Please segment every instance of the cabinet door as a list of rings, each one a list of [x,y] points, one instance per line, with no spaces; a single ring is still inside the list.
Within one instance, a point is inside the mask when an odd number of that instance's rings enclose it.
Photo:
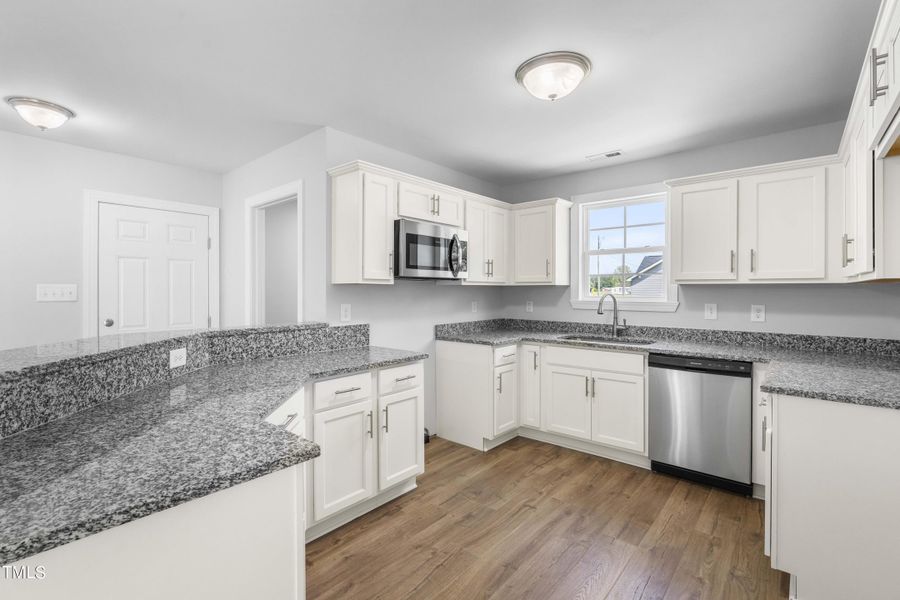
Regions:
[[[826,224],[825,167],[814,168],[768,174],[740,179],[742,253],[740,260],[742,276],[750,280],[767,279],[816,279],[825,277],[825,246]]]
[[[671,190],[671,235],[673,280],[733,280],[737,278],[736,254],[737,250],[738,196],[736,179],[682,186]]]
[[[461,196],[450,193],[443,193],[433,188],[416,184],[400,181],[398,195],[398,214],[404,217],[458,226],[462,226],[464,204]]]
[[[372,496],[375,491],[374,419],[374,403],[372,399],[325,411],[314,415],[313,440],[321,447],[321,455],[314,460],[314,512],[316,520],[320,520]]]
[[[389,178],[363,172],[363,242],[362,246],[363,280],[393,281],[393,226],[396,196],[396,182]]]
[[[644,378],[639,376],[608,373],[595,371],[592,375],[592,440],[607,445],[638,452],[643,452],[645,447],[645,385]]]
[[[591,440],[591,406],[589,392],[590,377],[591,373],[589,370],[550,365],[543,368],[541,376],[542,390],[542,402],[545,412],[544,422],[547,430],[553,432],[587,440]]]
[[[488,213],[488,229],[489,233],[488,240],[490,250],[488,258],[492,261],[490,281],[498,283],[506,283],[508,279],[508,249],[509,239],[508,235],[509,221],[509,211],[495,207],[490,207]]]
[[[467,249],[468,261],[468,282],[489,282],[489,262],[490,257],[489,236],[489,221],[488,216],[490,207],[488,205],[470,200],[466,205],[466,219],[465,224],[468,235]]]
[[[540,346],[532,345],[523,345],[519,354],[519,361],[520,386],[519,391],[520,409],[520,424],[527,427],[540,428],[541,424]]]
[[[379,397],[379,490],[384,490],[409,478],[424,472],[424,413],[423,388],[419,387],[413,389]]]
[[[853,202],[845,207],[845,218],[849,218],[849,223],[845,225],[847,259],[841,264],[847,264],[844,273],[849,276],[868,273],[874,269],[874,154],[869,144],[869,135],[871,128],[871,113],[863,113],[854,132],[851,146],[852,166]]]
[[[517,369],[516,363],[495,368],[495,386],[493,416],[493,435],[497,436],[515,429],[518,425]]]
[[[515,283],[547,283],[552,282],[553,246],[554,239],[553,234],[553,206],[542,206],[534,208],[514,211],[515,251],[514,261]]]

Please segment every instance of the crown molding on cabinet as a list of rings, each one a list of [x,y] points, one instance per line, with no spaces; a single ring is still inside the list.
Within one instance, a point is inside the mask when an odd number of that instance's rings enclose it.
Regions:
[[[736,178],[794,170],[808,168],[834,165],[840,163],[840,158],[838,154],[784,162],[712,173],[667,180],[663,182],[668,188],[693,184],[710,182],[725,179]]]

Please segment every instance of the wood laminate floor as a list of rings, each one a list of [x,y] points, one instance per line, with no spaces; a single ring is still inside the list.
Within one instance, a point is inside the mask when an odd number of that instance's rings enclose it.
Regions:
[[[419,480],[418,489],[307,545],[308,599],[470,599],[739,598],[787,598],[788,575],[771,569],[763,551],[763,506],[761,502],[623,464],[519,437],[486,454],[437,438],[426,446],[426,472]]]

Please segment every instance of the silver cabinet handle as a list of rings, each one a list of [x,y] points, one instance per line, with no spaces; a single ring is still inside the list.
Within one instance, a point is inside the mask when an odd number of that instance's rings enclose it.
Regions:
[[[388,408],[390,408],[386,406],[382,411],[384,414],[384,423],[383,428],[386,434],[389,432],[389,413]]]
[[[370,438],[373,438],[373,411],[368,411],[367,416],[369,424],[368,428],[367,433]]]
[[[389,273],[393,274],[393,252],[389,252]]]
[[[551,273],[550,272],[550,258],[546,259],[546,276],[549,277],[550,277]]]
[[[589,379],[586,375],[585,380],[585,396],[588,397],[589,395]]]
[[[503,372],[502,372],[498,374],[498,388],[497,392],[502,394],[502,387],[503,380],[502,378]]]
[[[751,273],[756,271],[755,270],[755,260],[756,254],[755,249],[751,249],[750,252],[750,269]]]
[[[433,193],[430,198],[431,202],[430,212],[432,215],[436,214],[436,197]]]
[[[281,427],[286,429],[298,416],[298,413],[292,413],[288,415],[287,416],[285,420],[281,425]]]
[[[870,93],[869,106],[873,106],[877,98],[886,94],[888,89],[888,85],[877,86],[877,81],[878,67],[887,64],[888,53],[879,54],[875,48],[871,48],[870,53]]]
[[[489,259],[484,261],[485,262],[484,271],[485,276],[488,277],[490,276],[490,261]]]
[[[735,272],[735,262],[736,254],[734,250],[731,250],[730,255],[730,272],[733,273]]]
[[[513,353],[505,354],[502,355],[503,358],[508,358],[516,355],[514,351]]]
[[[536,351],[532,351],[533,355],[533,370],[537,370],[538,368],[538,352]]]
[[[105,319],[104,324],[105,327],[112,327],[114,324],[114,320],[110,318],[106,318],[108,319]]]
[[[339,390],[335,392],[335,395],[349,393],[353,392],[358,391],[362,388],[360,387],[351,387],[353,388],[342,389],[344,390]]]
[[[594,398],[596,397],[596,378],[591,378],[591,397]]]
[[[395,378],[395,382],[399,383],[402,382],[410,380],[415,378],[417,376],[414,374],[399,378]]]
[[[490,277],[494,278],[494,259],[491,259],[490,262]]]
[[[767,416],[764,416],[762,426],[761,447],[762,451],[766,451],[767,427]]]
[[[437,215],[440,215],[441,210],[440,199],[440,195],[437,195]]]

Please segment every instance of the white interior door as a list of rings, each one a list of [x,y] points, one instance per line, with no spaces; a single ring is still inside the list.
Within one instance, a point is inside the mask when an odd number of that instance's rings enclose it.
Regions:
[[[121,333],[205,328],[209,327],[209,217],[202,215],[105,203],[100,203],[98,209],[98,327],[100,335]]]

